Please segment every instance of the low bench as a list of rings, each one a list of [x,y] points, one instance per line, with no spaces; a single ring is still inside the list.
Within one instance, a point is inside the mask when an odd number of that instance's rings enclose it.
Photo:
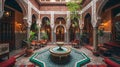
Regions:
[[[120,67],[120,64],[116,62],[113,60],[111,59],[113,58],[107,58],[109,57],[105,58],[104,57],[104,61],[108,66],[109,67]]]
[[[4,61],[0,63],[0,67],[13,67],[16,61],[16,58],[14,57],[13,57],[9,58],[9,59]]]
[[[3,43],[1,44],[0,45],[0,58],[6,57],[6,55],[9,59],[9,43]]]
[[[117,47],[120,48],[120,42],[107,42],[105,43],[104,44],[104,45],[113,47]]]
[[[106,48],[114,55],[120,56],[120,42],[116,41],[112,41],[104,43],[104,47]]]

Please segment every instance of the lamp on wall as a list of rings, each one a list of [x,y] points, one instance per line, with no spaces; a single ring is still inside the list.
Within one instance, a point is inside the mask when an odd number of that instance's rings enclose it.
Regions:
[[[23,32],[23,27],[21,23],[16,21],[15,24],[15,31],[18,32]]]
[[[105,23],[101,23],[99,27],[100,30],[103,30],[105,25]]]
[[[7,17],[11,16],[11,12],[9,11],[5,11],[4,14],[5,17]]]

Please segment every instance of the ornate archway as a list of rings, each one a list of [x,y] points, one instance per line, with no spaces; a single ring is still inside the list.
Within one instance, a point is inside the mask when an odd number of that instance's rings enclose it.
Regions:
[[[80,32],[79,34],[80,30],[79,25],[79,21],[76,17],[74,20],[71,20],[71,24],[69,29],[69,33],[70,41],[72,41],[76,39],[77,40],[79,40],[79,36]]]
[[[101,3],[98,9],[97,14],[100,18],[101,16],[101,22],[96,23],[99,24],[96,26],[99,26],[99,29],[103,29],[104,31],[104,37],[107,37],[105,38],[104,38],[103,42],[106,42],[110,40],[114,40],[114,41],[119,39],[119,33],[116,28],[116,23],[119,23],[120,19],[120,16],[115,16],[120,13],[120,3],[119,5],[120,1],[118,0],[115,1],[111,0],[105,0],[102,2]]]
[[[62,25],[58,25],[60,26],[57,26],[56,31],[56,41],[61,41],[59,42],[64,41],[64,27]]]
[[[48,41],[51,41],[51,36],[52,38],[51,34],[51,30],[50,21],[48,17],[43,17],[42,19],[41,32],[44,31],[47,33],[48,37]]]
[[[55,37],[54,35],[55,39],[54,37],[55,41],[62,41],[66,42],[67,40],[66,27],[66,22],[64,18],[62,17],[58,17],[57,19],[56,17],[54,30]],[[61,31],[61,29],[62,29],[62,30]],[[65,37],[62,37],[63,36]]]
[[[88,12],[88,14],[86,14],[84,21],[84,25],[83,29],[84,39],[83,41],[87,44],[88,44],[92,45],[93,43],[93,28],[91,22],[91,16]]]
[[[1,0],[4,2],[1,2],[2,6],[2,11],[5,11],[2,13],[4,13],[0,20],[0,33],[1,31],[0,36],[0,42],[7,43],[5,42],[9,43],[10,47],[10,50],[14,50],[15,49],[20,48],[23,46],[20,44],[22,40],[26,38],[26,34],[27,28],[26,30],[27,22],[25,24],[23,18],[25,15],[26,17],[27,11],[25,8],[25,4],[23,4],[23,0]],[[14,2],[14,6],[13,4]],[[17,39],[19,40],[16,40]]]
[[[56,39],[55,37],[56,41],[64,41],[65,43],[66,39],[65,36],[66,38],[66,28],[64,24],[57,24],[55,27],[54,32],[56,36]]]
[[[112,35],[112,40],[116,41],[120,41],[120,4],[119,6],[113,9],[112,10],[112,33],[113,37]],[[116,11],[117,11],[117,12],[116,13]]]

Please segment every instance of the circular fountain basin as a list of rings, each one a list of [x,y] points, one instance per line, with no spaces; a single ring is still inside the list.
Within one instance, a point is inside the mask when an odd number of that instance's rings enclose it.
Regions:
[[[56,44],[60,47],[62,47],[64,44],[64,42],[56,42]]]
[[[50,52],[52,56],[61,57],[68,56],[70,54],[71,50],[71,48],[67,47],[61,47],[61,49],[58,48],[60,47],[53,47],[49,49]]]

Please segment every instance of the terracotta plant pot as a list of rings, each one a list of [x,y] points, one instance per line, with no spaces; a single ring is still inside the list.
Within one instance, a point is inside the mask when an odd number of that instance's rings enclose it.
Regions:
[[[26,56],[31,56],[33,53],[33,49],[31,48],[27,48],[25,52],[26,54]]]

